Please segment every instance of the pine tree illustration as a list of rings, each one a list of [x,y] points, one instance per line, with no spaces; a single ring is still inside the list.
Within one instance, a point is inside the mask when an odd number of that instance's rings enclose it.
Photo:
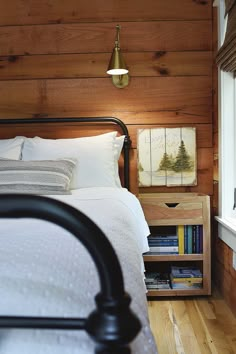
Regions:
[[[183,140],[181,140],[181,143],[179,147],[175,162],[173,166],[173,170],[177,172],[184,171],[188,171],[192,170],[192,166],[193,167],[190,155],[188,154]]]
[[[170,158],[169,155],[165,152],[163,155],[162,159],[159,165],[159,170],[171,170],[172,168],[172,163]]]
[[[138,170],[141,172],[145,170],[144,169],[141,163],[139,162],[138,166]]]

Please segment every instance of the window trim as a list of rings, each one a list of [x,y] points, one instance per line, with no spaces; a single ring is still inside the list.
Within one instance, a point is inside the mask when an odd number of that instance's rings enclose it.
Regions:
[[[233,209],[234,201],[234,193],[236,173],[236,156],[235,152],[236,144],[234,141],[234,137],[236,132],[236,81],[231,73],[224,72],[218,69],[218,94],[219,102],[218,106],[219,132],[219,214],[216,218],[219,224],[218,231],[218,236],[230,247],[236,252],[236,213]],[[218,31],[219,45],[223,44],[227,20],[224,18],[225,8],[224,0],[219,0],[216,5],[218,6]]]

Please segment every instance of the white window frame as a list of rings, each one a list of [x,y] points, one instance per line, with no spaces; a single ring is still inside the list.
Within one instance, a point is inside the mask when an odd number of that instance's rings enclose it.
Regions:
[[[219,108],[218,112],[219,120],[219,129],[218,133],[219,137],[219,214],[216,218],[219,223],[218,234],[223,241],[236,252],[236,212],[233,208],[234,202],[234,189],[236,186],[236,134],[236,79],[233,78],[233,74],[218,70],[218,84],[219,90],[218,94],[219,102]],[[224,0],[218,0],[216,5],[218,6],[218,29],[219,47],[223,42],[226,28],[227,18],[224,18],[225,7]]]

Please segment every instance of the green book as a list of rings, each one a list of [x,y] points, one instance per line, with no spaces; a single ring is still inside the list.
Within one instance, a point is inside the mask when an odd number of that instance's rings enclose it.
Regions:
[[[192,233],[192,225],[188,225],[187,228],[187,236],[188,242],[187,240],[188,248],[188,254],[192,254],[193,252],[193,244],[192,240],[193,242]]]

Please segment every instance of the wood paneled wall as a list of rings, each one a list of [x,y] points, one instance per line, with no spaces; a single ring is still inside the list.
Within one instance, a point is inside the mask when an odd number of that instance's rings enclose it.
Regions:
[[[216,30],[211,0],[107,0],[87,1],[69,0],[65,1],[51,0],[0,0],[0,118],[33,117],[115,116],[127,123],[133,143],[132,166],[132,190],[137,193],[136,135],[138,128],[157,127],[193,126],[197,128],[198,185],[193,187],[164,187],[141,188],[142,192],[159,191],[170,192],[189,191],[206,193],[212,197],[212,215],[217,214],[217,138],[218,134],[217,117],[216,77],[211,75],[216,69],[213,64],[216,37],[212,37]],[[232,285],[235,289],[236,279],[228,260],[232,258],[232,252],[217,237],[217,230],[213,228],[213,244],[215,264],[215,279],[234,310],[236,301],[232,294]],[[121,48],[130,71],[130,85],[121,91],[113,86],[106,70],[114,44],[116,23],[121,24]],[[63,133],[60,127],[54,137],[59,137],[64,133],[67,137],[76,135],[74,130],[65,129]],[[14,126],[10,130],[2,129],[1,136],[14,136]],[[37,133],[47,135],[46,129],[42,126]],[[213,141],[215,146],[213,164]]]
[[[26,117],[115,116],[123,120],[129,127],[134,149],[132,164],[133,192],[137,191],[136,136],[138,128],[162,126],[193,126],[197,128],[198,185],[194,187],[153,188],[142,191],[194,191],[213,195],[212,114],[212,0],[128,0],[109,0],[87,1],[67,0],[66,2],[54,0],[12,0],[8,2],[0,0],[0,118]],[[105,73],[114,44],[115,34],[115,27],[118,22],[121,26],[121,47],[130,72],[130,85],[124,89],[118,89],[112,85],[110,77]]]

